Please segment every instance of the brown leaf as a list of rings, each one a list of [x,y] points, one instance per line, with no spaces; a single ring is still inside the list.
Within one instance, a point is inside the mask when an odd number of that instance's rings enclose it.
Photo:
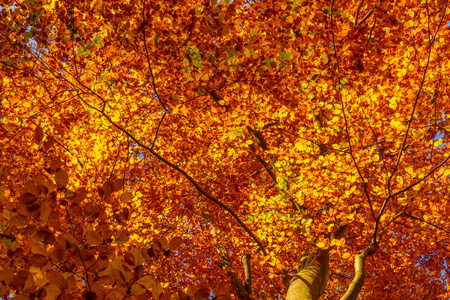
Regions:
[[[124,256],[124,258],[125,262],[134,268],[135,266],[135,260],[133,254],[129,252],[127,252]]]
[[[96,300],[98,298],[96,293],[92,291],[85,291],[82,295],[82,299],[85,300]]]
[[[131,286],[130,290],[130,294],[133,295],[138,295],[146,293],[146,289],[144,287],[137,283],[135,283]]]
[[[122,284],[126,284],[126,282],[125,278],[123,274],[120,270],[116,269],[112,269],[112,274],[114,277],[118,282],[118,283]]]
[[[9,222],[10,225],[19,227],[28,225],[30,220],[29,219],[28,217],[18,214],[11,218],[11,219]]]
[[[22,194],[18,199],[19,202],[24,204],[26,205],[30,205],[36,202],[37,198],[35,195],[28,193],[24,193],[26,194]]]
[[[142,253],[142,248],[137,247],[133,250],[134,262],[135,260],[135,265],[138,266],[142,265],[145,261],[145,258]]]
[[[161,246],[163,250],[166,249],[167,249],[168,243],[167,239],[164,237],[160,237],[159,240],[161,244]]]
[[[157,283],[157,284],[153,286],[152,290],[152,294],[155,299],[158,300],[159,300],[161,295],[162,295],[163,291],[163,289],[160,283]]]
[[[186,294],[192,298],[193,298],[197,289],[196,288],[194,285],[190,285],[187,290]]]
[[[38,230],[37,230],[33,236],[33,240],[37,241],[41,241],[44,240],[47,235],[51,235],[53,233],[47,228],[42,228]]]
[[[33,267],[41,268],[45,266],[47,263],[48,262],[48,258],[45,256],[41,254],[35,254],[30,257],[29,262]]]
[[[86,242],[90,245],[94,246],[103,243],[103,239],[100,233],[95,230],[90,230],[85,232],[85,236]]]
[[[89,261],[94,259],[95,257],[95,253],[91,250],[81,249],[80,251],[79,249],[80,257],[81,257],[83,261]]]
[[[124,244],[129,241],[129,233],[125,230],[120,230],[117,235],[116,238],[116,242],[119,246],[120,245]]]
[[[41,142],[44,136],[44,134],[43,129],[39,126],[37,126],[35,130],[34,137],[35,141],[39,143],[40,142]]]
[[[0,182],[4,180],[5,179],[6,179],[7,172],[8,170],[5,165],[0,165]]]
[[[138,280],[138,283],[142,285],[148,289],[152,289],[157,283],[153,276],[144,276]]]
[[[65,199],[70,200],[74,200],[76,198],[76,194],[74,192],[70,191],[69,191],[65,193]]]
[[[48,284],[50,285],[45,286],[45,299],[52,300],[56,300],[61,293],[61,290],[56,286],[52,284]]]
[[[50,136],[44,143],[44,149],[46,152],[54,145],[55,141],[55,139],[54,138]]]
[[[62,262],[66,259],[67,255],[67,253],[64,249],[58,248],[54,250],[49,254],[49,257],[53,260],[57,262]]]
[[[76,283],[77,285],[77,282],[75,276],[71,275],[72,276],[69,276],[66,280],[67,289],[70,291],[76,291],[78,289]]]
[[[65,187],[69,182],[69,178],[68,174],[65,170],[60,168],[56,171],[55,178],[57,185],[61,187]]]
[[[157,257],[161,254],[162,250],[162,246],[160,241],[156,240],[153,241],[152,249],[155,256],[156,257]]]
[[[129,192],[126,192],[122,194],[120,198],[121,203],[122,202],[126,202],[125,203],[129,201],[133,198],[133,194]]]
[[[172,295],[169,289],[168,291],[167,288],[160,297],[160,300],[170,300]]]
[[[47,195],[49,191],[48,187],[45,185],[40,185],[38,186],[40,190],[41,195],[42,194]]]
[[[122,272],[124,277],[127,284],[131,283],[134,279],[134,277],[130,269],[126,266],[122,264],[120,268],[121,272]]]
[[[31,194],[35,196],[39,196],[41,193],[41,191],[39,187],[33,182],[29,182],[24,185],[24,189],[23,193],[27,193]]]
[[[101,276],[99,279],[102,284],[105,285],[111,285],[115,283],[116,279],[112,276],[108,275],[104,275],[106,276]]]
[[[62,273],[59,272],[54,270],[49,270],[46,272],[46,276],[49,282],[57,287],[61,289],[63,289],[66,284],[66,281]]]
[[[224,295],[229,293],[231,288],[229,284],[225,282],[221,281],[215,286],[214,290],[214,294],[218,296],[220,295]]]
[[[26,270],[21,270],[17,272],[16,276],[14,276],[13,280],[12,285],[17,287],[22,286],[23,286],[28,279],[29,276],[32,276],[30,272]]]
[[[169,249],[172,251],[176,250],[181,244],[182,242],[182,238],[180,237],[175,237],[171,239],[169,243]]]
[[[210,290],[209,289],[204,287],[201,287],[197,289],[195,293],[195,297],[193,298],[200,298],[209,299],[210,294]]]
[[[69,233],[64,233],[58,237],[58,241],[63,249],[69,249],[73,247],[78,247],[79,244],[77,240]]]
[[[117,192],[123,189],[124,183],[123,179],[117,179],[119,180],[114,180],[112,184],[112,192]]]
[[[183,291],[178,291],[177,296],[179,297],[177,298],[175,299],[177,300],[188,300],[189,298],[187,294]]]
[[[109,195],[112,193],[113,183],[114,182],[108,181],[103,184],[102,188],[104,195],[108,196]]]
[[[80,187],[82,188],[78,188],[75,193],[76,195],[75,202],[79,203],[80,202],[86,198],[87,192],[86,188],[84,187]]]
[[[61,167],[62,165],[61,159],[58,157],[54,159],[53,159],[50,164],[50,168],[55,171]]]

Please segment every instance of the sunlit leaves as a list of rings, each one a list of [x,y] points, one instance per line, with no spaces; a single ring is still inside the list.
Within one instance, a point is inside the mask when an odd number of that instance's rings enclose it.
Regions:
[[[372,297],[383,299],[395,294],[416,300],[416,286],[433,293],[426,284],[439,277],[411,272],[404,286],[389,287],[392,278],[420,264],[420,257],[442,258],[446,235],[448,169],[441,168],[411,188],[446,158],[448,138],[448,58],[441,52],[449,47],[447,32],[439,24],[448,24],[441,0],[417,5],[411,2],[373,4],[359,1],[308,4],[304,1],[249,1],[164,2],[114,1],[74,5],[19,1],[14,9],[2,9],[1,28],[5,38],[0,67],[2,77],[0,198],[2,211],[0,218],[5,269],[50,268],[51,283],[43,274],[20,273],[15,279],[0,281],[1,296],[9,297],[10,287],[41,293],[27,296],[56,298],[65,293],[74,298],[103,297],[106,292],[113,298],[139,297],[170,298],[205,297],[215,284],[214,297],[227,300],[235,289],[217,266],[217,244],[223,245],[229,251],[231,265],[240,272],[239,254],[252,252],[252,273],[262,294],[253,298],[284,298],[281,274],[293,275],[302,252],[315,253],[320,249],[330,251],[330,271],[343,276],[332,276],[324,298],[338,299],[345,285],[341,278],[353,276],[352,256],[365,248],[372,239],[376,217],[387,201],[377,228],[384,231],[379,251],[368,259],[367,291],[373,291]],[[182,175],[140,146],[145,145],[191,176],[199,186],[231,208],[260,238],[270,254],[266,261],[243,230],[224,210],[204,197]],[[247,125],[259,131],[267,142],[264,148],[245,130]],[[350,226],[343,239],[332,239],[333,232],[346,223]],[[393,221],[394,216],[404,211],[415,218],[403,216]]]

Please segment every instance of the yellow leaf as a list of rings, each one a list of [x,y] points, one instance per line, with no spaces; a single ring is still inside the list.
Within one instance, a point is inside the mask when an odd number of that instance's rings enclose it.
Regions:
[[[306,146],[303,144],[299,142],[295,144],[296,149],[301,150],[299,151],[303,151],[306,150]]]
[[[390,123],[392,127],[397,128],[401,125],[401,122],[400,122],[396,120],[392,120]]]
[[[350,257],[352,255],[348,252],[345,252],[342,256],[343,259],[346,259]]]
[[[320,248],[324,248],[326,246],[324,242],[319,242],[315,245]]]
[[[404,69],[399,70],[397,74],[398,77],[403,77],[405,76],[407,72],[406,68],[402,68]]]

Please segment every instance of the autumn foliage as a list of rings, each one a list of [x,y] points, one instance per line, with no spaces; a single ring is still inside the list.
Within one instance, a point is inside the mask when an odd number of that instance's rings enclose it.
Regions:
[[[0,0],[0,297],[4,299],[312,299],[450,299],[450,221],[449,140],[450,9],[447,0],[352,0],[330,1],[288,0],[158,0],[100,1],[78,0]]]

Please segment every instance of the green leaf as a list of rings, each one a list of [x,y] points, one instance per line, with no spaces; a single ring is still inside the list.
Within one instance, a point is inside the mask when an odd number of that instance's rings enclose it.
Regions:
[[[332,15],[341,15],[342,13],[342,8],[339,8],[339,9],[333,12],[332,11]]]
[[[14,63],[10,60],[7,60],[7,64],[8,66],[12,66],[13,64]]]
[[[11,249],[12,243],[12,241],[6,238],[4,238],[2,239],[2,243],[7,249]]]
[[[281,218],[282,221],[286,221],[290,219],[290,214],[287,214],[282,217]]]
[[[258,217],[263,220],[267,219],[268,217],[268,215],[264,213],[261,213]]]

